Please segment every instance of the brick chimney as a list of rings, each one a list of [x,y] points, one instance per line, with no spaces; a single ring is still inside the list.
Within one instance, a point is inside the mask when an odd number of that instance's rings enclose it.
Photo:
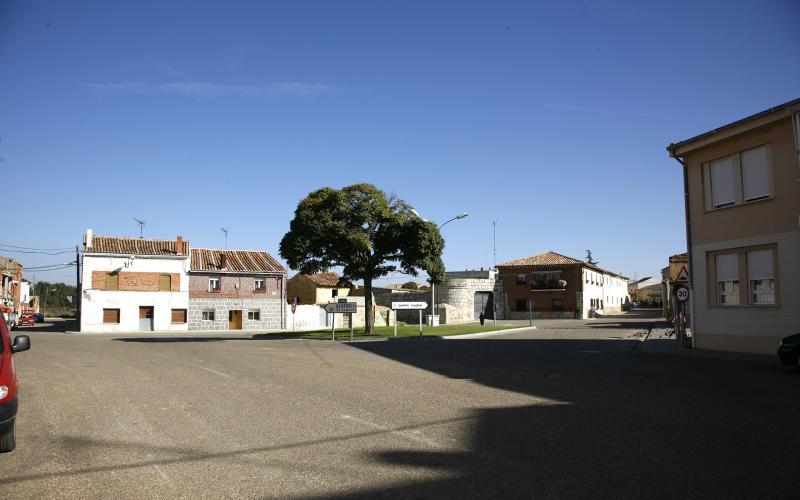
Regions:
[[[227,261],[226,254],[224,253],[220,253],[220,269],[225,269],[227,265]]]
[[[182,255],[183,253],[183,240],[182,235],[178,235],[177,237],[176,244],[176,254],[178,255]]]
[[[93,233],[92,229],[87,229],[84,239],[84,244],[86,249],[92,248],[93,242]]]

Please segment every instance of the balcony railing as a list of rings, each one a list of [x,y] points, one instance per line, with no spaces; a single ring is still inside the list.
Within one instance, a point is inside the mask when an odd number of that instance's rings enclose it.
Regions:
[[[567,282],[563,280],[546,280],[542,281],[537,281],[531,282],[530,287],[532,291],[555,290],[565,290],[567,286]]]

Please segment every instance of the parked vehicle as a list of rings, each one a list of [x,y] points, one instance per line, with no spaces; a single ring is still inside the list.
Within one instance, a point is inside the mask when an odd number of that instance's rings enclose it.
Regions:
[[[27,314],[23,313],[18,319],[17,324],[18,327],[23,326],[34,326],[34,322],[35,322],[33,314]]]
[[[29,308],[23,308],[18,320],[18,326],[34,326],[35,321],[34,314],[34,310]]]
[[[18,406],[17,389],[17,383],[13,357],[15,353],[30,349],[30,338],[25,335],[18,335],[11,343],[11,337],[4,314],[0,311],[0,452],[10,452],[16,447],[15,434],[15,420]]]
[[[778,346],[777,353],[782,364],[795,365],[799,371],[800,369],[800,333],[784,337]]]

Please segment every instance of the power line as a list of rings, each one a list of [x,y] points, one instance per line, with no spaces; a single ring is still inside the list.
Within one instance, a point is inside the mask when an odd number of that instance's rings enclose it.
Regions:
[[[26,250],[49,251],[73,250],[73,247],[51,248],[43,248],[27,247],[12,245],[10,244],[0,243],[0,246],[2,246],[19,249]]]
[[[49,270],[64,269],[76,266],[77,264],[74,262],[70,263],[66,263],[49,265],[41,266],[28,267],[22,268],[26,271],[36,271]]]
[[[74,250],[56,251],[52,252],[47,251],[29,250],[17,250],[9,248],[5,248],[4,245],[0,245],[0,251],[12,253],[29,254],[55,255],[70,253],[74,252]]]

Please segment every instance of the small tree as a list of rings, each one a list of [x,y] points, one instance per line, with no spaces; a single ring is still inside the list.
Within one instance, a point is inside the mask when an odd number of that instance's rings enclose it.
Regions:
[[[592,254],[591,250],[588,250],[587,248],[586,253],[587,251],[586,262],[590,265],[596,266],[598,263],[598,262],[593,260]]]
[[[280,242],[280,254],[292,268],[304,273],[315,273],[335,267],[342,267],[342,278],[350,280],[364,280],[366,316],[366,333],[374,334],[374,319],[372,313],[372,281],[398,269],[413,276],[418,275],[418,270],[424,270],[436,284],[442,281],[445,268],[441,260],[444,243],[437,224],[421,220],[407,203],[393,196],[387,197],[385,193],[372,184],[357,184],[340,189],[324,188],[312,192],[298,204],[290,229]]]
[[[400,287],[403,289],[415,290],[419,290],[419,286],[416,282],[412,281],[410,281],[405,283]]]

